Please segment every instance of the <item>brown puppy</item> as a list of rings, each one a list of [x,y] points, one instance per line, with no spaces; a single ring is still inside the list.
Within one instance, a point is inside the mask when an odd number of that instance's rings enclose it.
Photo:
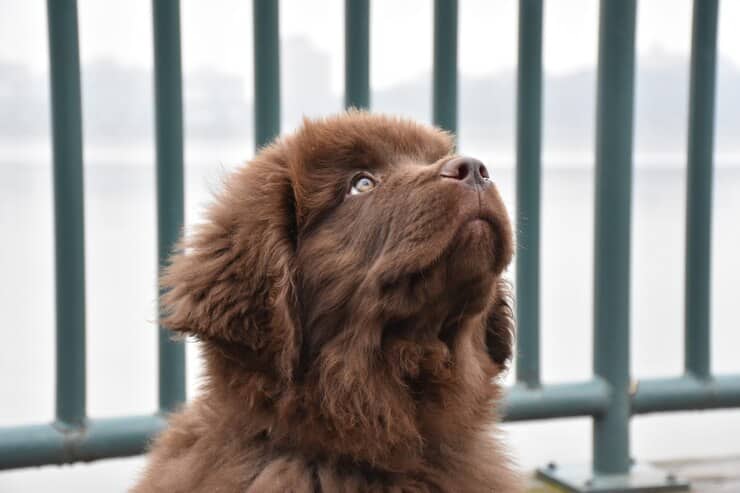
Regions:
[[[500,276],[512,257],[512,233],[506,210],[484,166],[477,160],[454,156],[452,138],[442,131],[408,121],[353,111],[333,118],[305,122],[300,130],[262,150],[251,163],[233,174],[208,213],[207,220],[182,246],[163,275],[166,324],[171,330],[201,339],[207,375],[200,397],[170,419],[170,427],[155,441],[148,470],[134,491],[141,492],[503,492],[520,491],[519,483],[491,430],[500,391],[496,380],[511,355],[513,326],[507,286]]]

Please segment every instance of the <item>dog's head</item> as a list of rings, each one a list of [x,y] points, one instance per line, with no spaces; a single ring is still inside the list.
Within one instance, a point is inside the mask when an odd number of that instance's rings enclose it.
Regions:
[[[512,257],[512,235],[507,213],[494,184],[495,178],[479,160],[455,155],[452,138],[440,130],[408,121],[353,111],[333,118],[305,122],[300,130],[262,150],[252,162],[232,175],[208,213],[207,221],[183,244],[163,276],[166,325],[173,330],[195,336],[241,360],[241,370],[261,377],[259,390],[270,403],[290,398],[291,404],[276,404],[282,412],[299,414],[333,437],[333,443],[324,445],[308,431],[296,432],[314,447],[335,449],[361,459],[377,462],[383,450],[402,449],[420,441],[425,429],[440,428],[444,409],[460,409],[454,419],[475,421],[493,397],[490,380],[504,367],[511,354],[512,326],[506,286],[500,275]],[[354,443],[370,432],[380,443],[376,452]]]

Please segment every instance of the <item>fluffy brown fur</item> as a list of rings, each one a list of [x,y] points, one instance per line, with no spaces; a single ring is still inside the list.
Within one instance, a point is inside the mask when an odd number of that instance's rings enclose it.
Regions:
[[[348,492],[515,492],[521,489],[491,429],[500,392],[496,379],[510,358],[513,330],[508,288],[500,276],[512,257],[511,226],[495,186],[488,180],[473,186],[441,173],[454,154],[453,142],[447,133],[409,121],[353,111],[329,119],[305,121],[301,129],[263,149],[250,164],[233,173],[193,236],[184,241],[163,275],[165,324],[173,331],[200,339],[206,363],[206,380],[199,397],[170,419],[170,427],[153,443],[150,465],[134,492]],[[376,178],[377,187],[363,194],[350,194],[352,179],[360,172]]]

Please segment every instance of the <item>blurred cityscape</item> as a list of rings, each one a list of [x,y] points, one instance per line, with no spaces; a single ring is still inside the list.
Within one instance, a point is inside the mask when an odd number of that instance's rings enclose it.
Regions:
[[[153,130],[153,99],[152,74],[146,69],[128,66],[109,60],[100,60],[82,67],[84,121],[86,142],[92,144],[130,143],[151,138]],[[638,60],[635,118],[636,138],[641,151],[677,150],[677,139],[685,139],[687,105],[680,103],[688,100],[688,67],[686,59],[658,51]],[[253,135],[252,101],[247,98],[245,88],[251,82],[231,74],[202,70],[185,74],[184,93],[186,138],[200,141],[249,138]],[[340,110],[343,96],[330,90],[330,57],[303,38],[289,38],[283,43],[282,116],[284,127],[290,128],[296,125],[303,115],[314,116]],[[511,141],[515,110],[515,74],[511,70],[480,78],[462,76],[459,83],[460,103],[460,134],[475,147],[490,148]],[[595,69],[584,69],[563,75],[545,75],[544,120],[548,145],[559,150],[583,150],[585,136],[592,136],[595,108]],[[0,123],[0,138],[46,137],[49,132],[49,91],[47,75],[35,73],[25,66],[0,61],[0,105],[4,113]],[[725,59],[719,59],[717,90],[721,96],[717,111],[717,145],[720,152],[740,152],[740,90],[740,69]],[[427,122],[430,118],[430,74],[420,74],[415,78],[372,93],[373,109],[410,116]]]

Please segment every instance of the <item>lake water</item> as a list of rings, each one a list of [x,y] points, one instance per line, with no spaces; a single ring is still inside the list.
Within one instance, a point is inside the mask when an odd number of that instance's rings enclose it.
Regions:
[[[156,406],[155,276],[156,272],[154,174],[151,149],[138,152],[89,154],[85,171],[86,217],[88,367],[88,414],[97,417],[150,413]],[[54,406],[54,317],[52,192],[47,150],[29,159],[25,150],[0,151],[0,304],[2,344],[0,348],[0,426],[46,422],[52,419]],[[634,180],[632,283],[632,373],[637,377],[678,375],[682,367],[683,275],[685,173],[679,157],[658,160],[638,157]],[[593,166],[561,160],[546,161],[543,184],[542,317],[542,366],[546,382],[557,382],[587,379],[591,372],[591,332],[593,208]],[[715,173],[712,291],[712,368],[719,373],[740,372],[740,335],[737,312],[740,260],[740,158],[721,161]],[[632,454],[640,460],[740,454],[740,410],[653,415],[632,420]],[[0,491],[125,491],[145,462],[140,457],[82,465],[0,472]],[[503,425],[505,436],[520,463],[527,469],[548,461],[581,462],[590,460],[590,420],[578,418]],[[230,166],[237,159],[214,146],[187,150],[187,222],[192,224]],[[510,159],[486,159],[512,211],[514,184]],[[191,343],[188,348],[189,396],[197,392],[198,351]]]

